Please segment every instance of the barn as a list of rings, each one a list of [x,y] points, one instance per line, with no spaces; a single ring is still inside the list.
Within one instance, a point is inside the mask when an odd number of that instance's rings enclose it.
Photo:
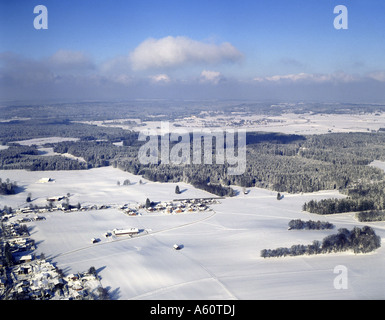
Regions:
[[[139,233],[139,229],[137,228],[130,228],[126,229],[114,229],[113,231],[114,235],[118,236],[131,235],[137,234]]]

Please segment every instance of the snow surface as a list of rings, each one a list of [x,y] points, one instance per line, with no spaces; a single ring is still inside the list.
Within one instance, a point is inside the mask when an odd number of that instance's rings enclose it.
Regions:
[[[175,124],[187,130],[201,129],[205,127],[209,128],[215,125],[215,130],[220,128],[224,130],[232,127],[239,128],[239,125],[235,125],[234,121],[244,120],[254,122],[253,124],[242,124],[241,128],[251,131],[279,132],[289,134],[322,134],[330,132],[367,132],[385,127],[385,113],[347,114],[314,114],[308,113],[299,115],[292,113],[285,113],[281,115],[274,116],[260,115],[252,115],[240,112],[241,113],[223,114],[210,116],[206,114],[199,116],[188,117],[170,122],[171,129],[176,129],[171,126]],[[139,131],[147,129],[152,129],[156,130],[162,126],[162,122],[155,119],[148,121],[141,122],[134,119],[125,119],[138,122],[137,126],[130,124],[119,124],[119,121],[124,121],[123,119],[116,121],[84,121],[83,123],[102,126],[120,127],[124,129]]]
[[[139,216],[129,216],[114,207],[108,209],[66,213],[60,211],[40,214],[46,216],[46,220],[27,223],[37,244],[36,254],[43,253],[67,274],[88,270],[93,265],[99,273],[102,285],[109,289],[113,299],[341,299],[383,299],[385,295],[385,250],[384,245],[373,253],[367,254],[340,253],[324,255],[262,259],[259,252],[266,248],[289,247],[294,244],[308,244],[315,240],[321,240],[327,235],[335,233],[342,227],[351,228],[364,225],[355,219],[353,213],[323,216],[302,212],[302,204],[308,200],[343,196],[334,191],[327,191],[310,194],[285,194],[282,200],[276,200],[276,192],[251,187],[249,194],[245,195],[240,188],[235,188],[240,191],[237,196],[220,200],[220,204],[211,205],[212,211],[179,214],[145,213]],[[178,198],[192,198],[212,196],[208,193],[183,183],[178,184],[183,193],[175,195],[175,183],[155,183],[111,167],[81,171],[59,171],[29,172],[21,170],[0,171],[0,178],[16,181],[23,191],[15,195],[0,196],[0,206],[24,207],[27,194],[31,193],[34,204],[44,204],[46,197],[70,194],[70,203],[118,205],[144,203],[146,198],[155,201],[168,201]],[[290,219],[330,221],[337,227],[333,230],[308,231],[304,230],[287,230]],[[344,265],[348,271],[348,289],[334,289],[334,280],[339,274],[334,273],[334,267]],[[132,227],[143,230],[137,237],[104,237],[105,233],[114,229]],[[365,223],[372,226],[378,235],[385,238],[385,222]],[[43,177],[51,177],[55,182],[41,184],[37,181]],[[123,182],[126,178],[130,180],[131,186],[117,185],[117,181]],[[183,246],[181,250],[172,249],[175,242]],[[95,244],[90,243],[93,237],[101,240]],[[139,184],[140,179],[145,183]]]
[[[41,146],[48,143],[57,143],[67,141],[77,141],[80,139],[78,138],[77,138],[57,137],[48,137],[44,138],[37,138],[25,140],[17,141],[13,141],[21,145],[31,146],[34,145]]]

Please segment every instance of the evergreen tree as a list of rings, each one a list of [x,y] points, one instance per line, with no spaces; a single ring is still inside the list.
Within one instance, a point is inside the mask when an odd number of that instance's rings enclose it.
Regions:
[[[148,208],[151,206],[151,200],[150,202],[149,198],[146,199],[145,207]]]
[[[97,274],[96,270],[94,266],[91,266],[88,271],[88,273],[93,275],[96,276]]]
[[[4,255],[5,261],[7,266],[13,266],[14,262],[14,260],[9,243],[7,242],[4,247]]]

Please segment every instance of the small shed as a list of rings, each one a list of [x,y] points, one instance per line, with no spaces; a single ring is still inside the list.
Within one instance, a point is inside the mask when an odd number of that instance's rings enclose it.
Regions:
[[[114,235],[118,236],[131,235],[137,234],[139,233],[139,229],[137,228],[131,228],[127,229],[114,229],[113,231]]]
[[[19,259],[19,262],[22,263],[29,262],[33,260],[33,256],[31,255],[23,255],[25,256],[21,256]]]

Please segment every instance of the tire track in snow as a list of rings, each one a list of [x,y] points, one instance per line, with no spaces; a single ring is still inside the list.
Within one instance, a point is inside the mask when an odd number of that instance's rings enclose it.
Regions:
[[[54,258],[61,257],[92,248],[94,248],[98,246],[107,245],[122,241],[127,241],[141,238],[147,236],[153,236],[165,232],[182,228],[206,221],[216,215],[217,212],[214,209],[212,214],[199,220],[191,222],[168,228],[162,229],[157,231],[144,233],[133,237],[124,238],[102,243],[90,245],[88,246],[76,249],[56,255]],[[130,299],[137,299],[138,297],[151,295],[157,292],[161,292],[163,290],[167,290],[174,287],[182,286],[189,283],[210,279],[214,280],[227,294],[231,298],[229,299],[238,300],[238,299],[226,286],[218,277],[198,261],[182,253],[185,257],[193,262],[205,271],[209,276],[209,278],[195,280],[169,286],[168,287],[160,288],[132,298]],[[154,237],[157,241],[161,241],[160,240]]]
[[[217,276],[206,267],[197,260],[189,256],[188,256],[182,252],[181,253],[182,255],[196,264],[206,272],[210,275],[210,277],[218,283],[229,296],[233,300],[239,300],[227,287]]]
[[[167,286],[166,286],[146,292],[130,298],[127,300],[135,300],[142,299],[146,298],[155,294],[160,294],[158,293],[166,292],[173,289],[183,287],[183,286],[195,283],[207,281],[213,279],[210,277],[206,277],[208,278],[204,278],[196,280],[192,280],[175,284]]]
[[[83,247],[71,250],[66,252],[60,253],[55,256],[55,258],[64,256],[81,251],[89,249],[99,247],[97,246],[109,245],[118,242],[123,241],[127,241],[137,239],[143,237],[157,234],[173,230],[182,228],[196,224],[204,221],[213,217],[216,213],[214,209],[212,214],[199,220],[194,221],[172,227],[167,228],[156,231],[150,232],[146,231],[136,236],[122,238],[120,239],[116,239],[111,241],[94,244],[93,244]]]

